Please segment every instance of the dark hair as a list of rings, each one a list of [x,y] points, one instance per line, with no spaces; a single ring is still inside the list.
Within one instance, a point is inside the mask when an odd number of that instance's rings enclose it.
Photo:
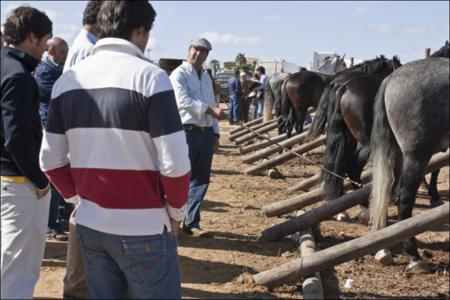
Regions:
[[[20,6],[13,10],[9,15],[4,25],[4,39],[8,44],[17,45],[24,41],[31,32],[39,39],[52,32],[52,23],[45,13],[28,6]]]
[[[262,73],[263,74],[265,74],[265,68],[263,66],[259,66],[256,70]]]
[[[84,11],[83,16],[83,25],[92,25],[96,24],[97,20],[97,16],[99,12],[100,8],[103,3],[102,1],[96,0],[90,0],[87,5]]]
[[[130,40],[132,31],[137,29],[143,26],[146,31],[150,31],[156,16],[156,12],[147,0],[140,0],[138,1],[105,1],[102,6],[97,17],[97,24],[99,31],[98,38],[113,37]]]

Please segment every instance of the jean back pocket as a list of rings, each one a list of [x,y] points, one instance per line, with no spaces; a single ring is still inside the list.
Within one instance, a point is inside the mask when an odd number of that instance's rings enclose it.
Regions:
[[[165,234],[152,237],[132,237],[122,240],[124,255],[127,261],[127,266],[124,272],[130,279],[140,283],[153,283],[163,279],[166,275],[167,262]]]

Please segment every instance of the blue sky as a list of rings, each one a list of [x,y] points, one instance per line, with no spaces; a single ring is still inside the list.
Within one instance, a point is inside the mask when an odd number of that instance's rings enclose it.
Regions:
[[[193,37],[204,36],[212,42],[213,49],[208,58],[223,61],[233,61],[238,53],[267,60],[282,59],[307,67],[312,60],[314,51],[329,51],[360,59],[370,59],[380,54],[388,56],[398,55],[403,63],[424,57],[424,49],[428,47],[433,51],[441,47],[449,37],[449,1],[369,1],[365,2],[337,1],[164,1],[151,1],[157,13],[156,21],[150,34],[151,38],[148,46],[151,50],[148,54],[153,61],[162,58],[186,58],[188,41]],[[7,11],[24,3],[45,11],[54,23],[54,35],[64,37],[70,44],[81,27],[82,14],[86,1],[5,1],[1,0],[1,25],[5,22]]]

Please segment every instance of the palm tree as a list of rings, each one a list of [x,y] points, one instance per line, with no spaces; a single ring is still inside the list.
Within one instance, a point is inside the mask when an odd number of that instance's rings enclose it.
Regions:
[[[247,60],[244,54],[242,53],[238,53],[235,59],[235,61],[238,66],[242,66],[246,64],[247,62]]]
[[[214,76],[220,68],[220,62],[218,60],[214,59],[212,59],[209,63],[209,64],[211,67],[213,71]]]

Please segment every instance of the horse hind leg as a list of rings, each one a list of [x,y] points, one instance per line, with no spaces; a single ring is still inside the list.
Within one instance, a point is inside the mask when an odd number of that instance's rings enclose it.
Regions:
[[[429,185],[428,186],[428,194],[431,198],[430,203],[431,206],[438,206],[442,204],[443,204],[443,202],[437,188],[437,181],[440,170],[439,168],[437,171],[432,172]]]
[[[403,163],[400,181],[397,188],[398,202],[397,204],[398,208],[398,217],[399,221],[404,220],[411,217],[418,189],[425,172],[429,159],[417,158],[410,156],[405,156]],[[403,248],[406,253],[412,257],[407,269],[419,272],[429,272],[430,269],[419,254],[418,251],[417,240],[413,237],[403,242]]]
[[[368,160],[369,154],[369,147],[358,143],[357,149],[354,158],[349,161],[350,165],[349,170],[349,178],[353,181],[361,183],[361,176],[363,169],[366,164]],[[360,211],[357,215],[357,218],[361,224],[368,225],[370,217],[370,213],[368,208],[369,206],[368,199],[362,203],[360,207]],[[359,186],[353,183],[352,184],[353,191],[359,188]]]

